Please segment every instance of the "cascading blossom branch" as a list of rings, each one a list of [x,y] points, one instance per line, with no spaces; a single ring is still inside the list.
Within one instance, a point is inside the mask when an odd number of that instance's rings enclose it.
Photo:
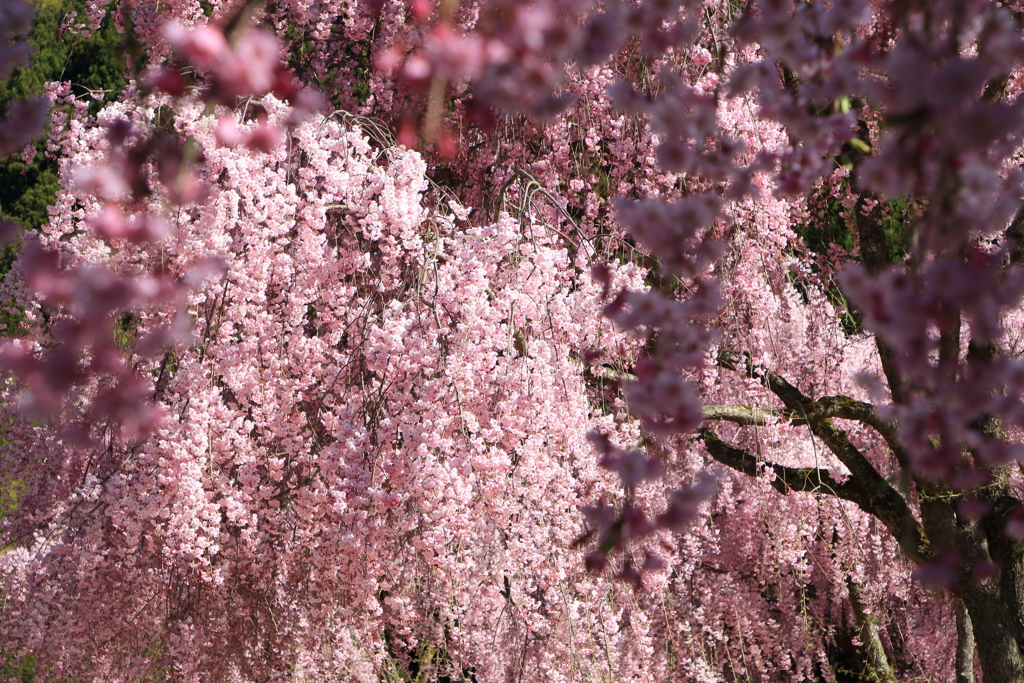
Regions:
[[[582,491],[614,492],[594,460],[585,433],[610,419],[590,412],[580,350],[614,348],[625,340],[599,318],[602,290],[569,255],[557,233],[503,216],[493,225],[466,227],[464,209],[453,202],[449,211],[424,207],[425,167],[415,151],[373,148],[361,133],[331,120],[306,122],[290,133],[290,144],[260,155],[218,142],[219,122],[198,103],[178,110],[178,124],[203,150],[205,162],[194,169],[206,189],[203,211],[182,211],[162,241],[133,243],[83,228],[91,219],[66,210],[48,228],[45,240],[69,253],[126,265],[162,257],[172,275],[200,258],[221,258],[223,273],[187,296],[195,337],[152,358],[131,356],[138,371],[156,376],[156,401],[170,415],[145,442],[109,440],[85,459],[60,457],[67,442],[42,438],[48,427],[18,419],[10,430],[17,443],[37,442],[30,452],[5,447],[5,471],[26,473],[44,462],[51,472],[22,495],[24,509],[48,510],[47,520],[14,516],[5,521],[11,534],[36,533],[34,542],[3,557],[12,626],[2,636],[29,651],[48,651],[51,640],[77,634],[47,665],[60,674],[120,677],[128,661],[136,677],[168,667],[180,678],[264,678],[260,671],[283,675],[299,662],[306,671],[371,680],[386,660],[406,660],[443,627],[448,673],[466,665],[487,679],[509,670],[572,679],[629,672],[639,665],[629,640],[613,647],[613,660],[593,634],[605,631],[630,598],[626,590],[601,601],[572,544],[580,529],[560,522],[574,514]],[[133,325],[140,340],[175,313],[169,308],[139,311]],[[100,119],[145,121],[153,112],[112,105]],[[98,126],[77,155],[113,154]],[[261,102],[273,126],[288,115],[288,108],[270,95]],[[140,645],[155,638],[164,655],[153,659]],[[624,267],[614,274],[618,281],[637,280],[640,271]],[[58,199],[68,208],[82,199],[70,188]],[[565,652],[573,652],[574,674],[561,669]],[[133,614],[132,623],[114,627],[117,614]],[[263,124],[239,121],[240,130]]]
[[[748,181],[764,170],[773,174],[776,191],[786,196],[808,191],[825,171],[838,165],[852,171],[858,192],[853,223],[862,261],[842,269],[838,282],[861,326],[874,333],[882,372],[872,383],[874,405],[845,396],[812,397],[784,377],[782,369],[758,365],[750,348],[718,349],[717,365],[760,382],[784,409],[753,409],[748,406],[703,406],[704,420],[766,426],[773,414],[801,421],[849,473],[837,478],[820,470],[790,467],[725,443],[707,426],[697,433],[712,459],[750,476],[766,468],[780,492],[825,490],[877,517],[920,568],[916,574],[933,587],[958,589],[959,675],[972,677],[975,644],[987,679],[1013,680],[1024,671],[1018,638],[1015,577],[1020,571],[1017,531],[1005,522],[1021,507],[1007,466],[1020,458],[1020,445],[1006,434],[1020,428],[1022,387],[1016,383],[1020,362],[1000,350],[1005,312],[1020,306],[1024,272],[1020,271],[1021,173],[1004,168],[1020,145],[1021,101],[1007,99],[1005,88],[1024,56],[1020,32],[1008,9],[978,2],[900,3],[871,9],[866,2],[796,5],[785,2],[752,3],[734,25],[736,44],[719,47],[721,53],[755,42],[763,59],[736,66],[714,97],[702,96],[671,76],[659,97],[650,100],[622,87],[624,106],[647,111],[666,136],[658,158],[665,168],[687,172],[704,192],[684,198],[683,203],[716,202],[721,195],[738,199],[757,188]],[[655,372],[638,364],[635,388],[627,392],[634,410],[659,431],[671,424],[683,435],[696,427],[700,395],[678,377],[685,364],[673,364],[677,340],[698,340],[701,316],[658,316],[659,307],[634,294],[623,324],[648,338]],[[780,122],[791,138],[787,150],[759,150],[751,159],[714,124],[722,97],[755,90],[760,116]],[[684,266],[695,254],[685,238],[692,220],[687,215],[660,226],[654,210],[632,231],[668,269],[698,287],[686,303],[703,298],[697,272]],[[834,418],[862,422],[882,436],[911,492],[894,489]],[[879,209],[885,200],[909,196],[921,209],[907,220],[914,237],[903,257],[893,257]],[[872,139],[864,119],[881,120],[886,132]],[[889,671],[881,648],[871,656],[875,672]],[[1000,575],[1003,594],[986,586]],[[619,214],[628,225],[633,219],[628,206]],[[1001,610],[998,625],[991,623],[992,609]],[[698,226],[711,227],[714,210]],[[683,114],[670,118],[660,106]],[[699,9],[681,2],[684,14]]]
[[[720,79],[702,92],[666,68],[654,98],[623,82],[612,93],[622,110],[646,114],[662,139],[657,158],[664,170],[684,173],[691,188],[676,203],[620,203],[620,219],[672,275],[692,290],[685,303],[710,315],[664,314],[673,302],[656,293],[623,293],[606,312],[646,340],[651,354],[636,364],[635,382],[625,392],[650,432],[688,434],[705,418],[761,426],[777,415],[801,420],[848,472],[837,476],[773,463],[722,442],[708,427],[699,431],[700,440],[713,459],[748,475],[767,467],[780,491],[825,489],[878,518],[920,568],[918,576],[946,576],[930,585],[960,590],[960,671],[970,668],[975,645],[970,627],[1017,601],[1012,577],[1021,571],[1014,526],[1020,504],[1005,466],[1019,459],[1020,445],[1006,435],[1020,428],[1022,390],[1016,383],[1019,361],[1000,352],[1004,315],[1021,304],[1020,172],[1004,168],[1020,145],[1021,100],[1008,98],[1007,87],[1024,57],[1019,27],[1008,9],[982,2],[870,3],[854,0],[829,3],[751,2],[736,19],[729,38],[714,36]],[[705,286],[703,274],[713,259],[689,267],[717,247],[703,239],[721,230],[721,198],[737,201],[758,193],[759,176],[768,175],[780,196],[804,194],[836,166],[852,173],[856,189],[851,226],[859,243],[861,264],[844,267],[838,281],[859,325],[875,334],[881,373],[869,382],[875,405],[846,396],[813,398],[772,368],[757,364],[758,349],[718,348],[716,364],[760,383],[784,407],[754,410],[746,406],[704,406],[696,387],[681,376],[705,372],[708,319],[718,306],[717,288]],[[551,59],[597,63],[629,33],[639,34],[648,55],[658,55],[657,38],[685,51],[701,33],[691,28],[706,9],[701,1],[628,5],[618,31],[597,12],[576,45]],[[717,125],[723,101],[752,92],[762,118],[781,124],[790,139],[786,147],[750,150]],[[1024,671],[1015,628],[1021,619],[1007,612],[977,643],[985,676],[1012,681]],[[910,496],[893,488],[833,418],[860,421],[876,431],[915,490]],[[617,517],[600,508],[591,516],[598,530],[598,552],[588,563],[599,568],[610,550],[624,550],[625,529],[641,536],[655,527],[629,503]],[[597,438],[604,465],[618,471],[628,495],[640,482],[656,478],[663,468],[637,451],[614,450]],[[915,237],[903,257],[894,257],[883,224],[883,202],[907,196],[920,210],[906,219]],[[640,30],[640,17],[657,6],[669,23],[652,34]],[[502,104],[530,108],[526,89],[512,89]],[[979,587],[1002,572],[1004,597]],[[969,539],[954,532],[951,520],[977,530]],[[888,669],[884,651],[872,655],[877,672]]]
[[[50,352],[46,340],[7,342],[0,351],[0,364],[20,378],[25,388],[18,403],[30,414],[60,413],[75,388],[104,376],[106,388],[94,396],[95,405],[81,414],[82,422],[69,427],[81,437],[88,437],[90,422],[117,425],[130,438],[149,435],[158,425],[164,413],[147,397],[153,386],[123,360],[114,317],[161,307],[181,310],[174,323],[151,331],[139,341],[138,350],[148,358],[159,354],[164,346],[184,343],[191,337],[182,307],[186,293],[219,268],[216,258],[197,256],[191,269],[175,278],[164,272],[145,272],[149,265],[137,262],[129,269],[87,263],[75,264],[57,248],[45,248],[41,241],[30,240],[22,256],[23,282],[33,300],[61,312],[56,318],[43,320],[30,314],[30,322],[41,323],[36,332],[57,342]],[[203,198],[206,190],[196,176],[194,151],[184,139],[155,130],[139,131],[126,116],[105,121],[105,137],[111,153],[104,158],[82,160],[69,173],[76,191],[93,198],[94,213],[87,222],[92,232],[115,248],[125,243],[138,246],[161,242],[173,231],[163,214],[170,207],[188,206]],[[166,39],[180,63],[157,68],[142,79],[150,87],[173,97],[184,97],[187,84],[180,72],[184,63],[207,75],[208,82],[198,89],[200,102],[233,105],[242,97],[259,97],[272,92],[296,105],[278,123],[268,124],[264,116],[257,125],[239,129],[232,114],[222,116],[217,135],[221,142],[267,152],[281,143],[285,129],[305,119],[320,100],[300,88],[282,64],[280,44],[272,34],[248,28],[231,44],[216,26],[202,26],[190,31],[171,21],[165,28]],[[12,10],[12,31],[23,25],[30,15]]]
[[[1010,466],[1019,453],[1021,373],[1005,322],[1019,319],[1023,228],[1019,174],[1021,32],[1010,10],[979,0],[719,3],[715,1],[401,3],[285,2],[241,8],[278,35],[249,27],[235,2],[133,1],[132,29],[168,61],[92,122],[81,107],[53,138],[66,154],[59,205],[38,244],[25,250],[5,290],[24,308],[31,336],[5,348],[24,389],[7,384],[8,403],[35,409],[35,419],[11,412],[2,471],[21,493],[3,528],[15,547],[1,556],[6,598],[2,647],[45,657],[53,675],[129,681],[148,676],[252,680],[317,675],[372,680],[400,672],[457,678],[834,680],[846,669],[880,680],[971,678],[976,654],[986,682],[1024,678],[1020,478]],[[368,140],[348,125],[294,113],[316,109],[300,78],[343,91],[337,98],[438,144],[434,158]],[[534,115],[538,125],[498,117],[490,107]],[[609,567],[637,591],[586,572]],[[153,120],[158,105],[175,110],[172,124]],[[845,235],[821,246],[820,224]],[[516,217],[491,210],[521,201]],[[464,201],[429,187],[430,175]],[[573,525],[581,499],[588,528]],[[127,29],[127,3],[113,5]],[[89,3],[95,21],[108,2]]]
[[[8,344],[5,359],[24,384],[6,388],[29,412],[13,418],[3,469],[13,482],[30,482],[19,497],[19,509],[38,513],[8,516],[3,530],[22,545],[2,558],[7,611],[16,627],[1,634],[21,652],[48,652],[53,638],[79,634],[46,666],[55,674],[119,677],[126,666],[137,675],[170,667],[179,677],[259,678],[254,669],[284,672],[296,666],[334,672],[339,659],[359,679],[436,638],[430,630],[409,629],[410,618],[429,614],[445,625],[448,668],[470,661],[475,671],[551,671],[564,649],[586,652],[617,608],[593,603],[568,526],[552,539],[553,552],[525,553],[524,541],[551,534],[555,520],[574,510],[581,490],[605,487],[584,437],[588,427],[558,416],[590,414],[574,355],[618,340],[598,319],[600,291],[552,234],[543,235],[506,217],[486,227],[455,231],[453,218],[423,209],[424,167],[414,153],[372,149],[361,136],[327,120],[304,124],[290,134],[290,147],[273,140],[252,145],[261,130],[289,131],[295,111],[271,95],[259,102],[266,119],[202,115],[221,95],[177,93],[175,133],[167,135],[152,125],[157,106],[110,105],[82,135],[64,137],[66,186],[52,224],[22,254],[8,290],[24,308],[35,339]],[[209,29],[185,36],[170,30],[181,55],[215,72],[229,57]],[[557,648],[513,656],[569,617],[591,624],[580,632],[559,632]],[[504,651],[480,647],[515,604],[512,622],[498,627]],[[600,670],[634,668],[630,645]],[[295,555],[280,571],[263,565],[267,552]],[[215,631],[224,648],[195,658]],[[529,514],[507,512],[508,501],[526,499]],[[313,620],[345,626],[318,630],[303,626]],[[134,614],[129,626],[113,626],[117,614]],[[262,625],[236,633],[236,619]],[[155,634],[162,657],[148,654]],[[581,323],[573,311],[592,310]]]

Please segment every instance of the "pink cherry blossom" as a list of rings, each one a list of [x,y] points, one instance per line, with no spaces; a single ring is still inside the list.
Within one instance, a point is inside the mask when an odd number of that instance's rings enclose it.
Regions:
[[[975,660],[986,682],[1019,680],[1020,461],[1024,408],[1020,200],[1021,33],[1010,7],[956,0],[725,3],[718,0],[424,2],[93,0],[67,30],[96,30],[105,17],[137,39],[145,72],[97,112],[67,84],[50,84],[46,99],[11,107],[0,145],[16,154],[49,124],[46,152],[57,160],[61,187],[47,225],[26,241],[2,287],[16,336],[1,346],[5,429],[0,449],[2,655],[36,660],[40,680],[616,680],[837,680],[850,670],[887,680],[971,680]],[[4,70],[24,58],[30,6],[13,1],[0,8]]]

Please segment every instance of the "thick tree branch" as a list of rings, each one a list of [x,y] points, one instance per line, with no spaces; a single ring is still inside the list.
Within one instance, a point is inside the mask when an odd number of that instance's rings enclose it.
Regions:
[[[854,503],[857,494],[850,482],[841,483],[832,478],[831,474],[827,469],[815,468],[796,468],[777,465],[760,460],[741,449],[736,448],[722,441],[714,431],[705,428],[698,432],[708,451],[715,460],[737,471],[752,477],[761,476],[766,468],[771,470],[776,476],[771,485],[781,493],[786,494],[792,491],[814,493],[826,493]]]
[[[761,380],[766,387],[776,393],[769,384],[772,380],[769,374],[776,379],[774,386],[788,395],[789,401],[779,395],[787,406],[786,410],[768,410],[743,406],[705,406],[705,419],[730,421],[737,424],[761,426],[768,423],[764,420],[770,416],[792,421],[793,425],[805,425],[811,422],[837,418],[860,422],[873,428],[883,437],[901,467],[906,468],[908,464],[908,455],[897,434],[897,424],[893,421],[885,421],[878,414],[873,405],[844,396],[827,396],[815,401],[804,395],[783,379],[774,374],[760,371],[751,364],[748,356],[742,369],[735,355],[723,351],[719,353],[717,362],[720,366],[739,372],[743,372],[749,377]]]
[[[1013,496],[1008,486],[1002,492],[995,488],[988,500],[992,507],[991,511],[982,520],[983,527],[978,535],[985,539],[986,550],[989,556],[1001,569],[999,578],[1001,602],[1006,605],[1024,605],[1024,545],[1006,533],[1006,525],[1015,516],[1024,510],[1021,506],[1021,501]],[[1010,618],[1019,647],[1024,654],[1024,622],[1018,610]],[[978,634],[976,645],[980,648],[981,631],[986,630],[987,624],[975,624],[974,631]],[[993,497],[998,493],[1002,493],[997,497]]]
[[[922,498],[920,507],[923,522],[935,541],[936,556],[948,557],[952,551],[958,554],[957,579],[957,596],[962,599],[970,619],[976,648],[985,669],[985,679],[998,681],[1017,682],[1024,680],[1024,624],[1021,619],[1020,566],[1018,559],[1024,550],[1019,543],[995,531],[1001,529],[1006,516],[1014,509],[1015,499],[996,499],[991,513],[980,519],[960,516],[948,499]],[[975,568],[984,561],[994,561],[1001,569],[997,580],[978,580]],[[1010,549],[1011,555],[1002,554]]]
[[[881,221],[881,201],[865,192],[858,201],[853,213],[856,217],[861,257],[864,266],[871,275],[876,275],[892,263],[887,237]],[[876,335],[875,340],[882,367],[888,383],[893,400],[898,403],[904,400],[904,387],[896,363],[895,352]],[[867,200],[875,201],[873,207],[868,211],[864,205]]]
[[[745,426],[763,426],[769,424],[774,420],[787,420],[792,418],[787,412],[772,410],[766,410],[745,405],[705,405],[703,409],[704,419],[710,421],[726,421]]]
[[[908,455],[905,448],[898,438],[897,431],[897,424],[893,421],[885,421],[878,414],[873,405],[844,396],[826,396],[810,404],[808,415],[813,420],[835,418],[845,419],[859,422],[873,428],[885,440],[901,467],[906,467],[908,462]]]
[[[829,418],[817,412],[816,403],[783,378],[771,371],[764,371],[760,378],[763,384],[771,391],[780,398],[786,407],[795,414],[803,415],[813,434],[819,438],[840,460],[850,471],[853,476],[878,489],[881,494],[888,488],[895,496],[899,497],[898,493],[891,489],[884,479],[864,456],[849,440],[844,432],[836,427]],[[852,412],[856,410],[855,406],[848,404],[847,408]],[[834,401],[832,407],[838,407],[842,402]]]
[[[953,597],[954,603],[958,636],[955,661],[955,667],[956,683],[975,683],[974,664],[975,648],[973,626],[969,615],[963,601],[960,597]]]
[[[773,410],[744,405],[704,405],[704,419],[710,421],[726,421],[745,426],[765,426],[777,420],[788,421],[797,426],[806,425],[809,421],[836,418],[851,420],[870,426],[884,439],[901,466],[905,466],[907,461],[906,450],[897,437],[897,426],[895,422],[883,420],[871,404],[844,396],[828,396],[806,404],[804,410]]]
[[[760,476],[766,467],[776,475],[771,485],[781,493],[800,492],[826,493],[854,503],[863,510],[879,519],[899,543],[908,557],[918,563],[927,561],[931,555],[928,542],[921,527],[906,502],[882,479],[882,486],[855,476],[841,483],[832,478],[829,470],[818,468],[799,468],[787,467],[762,461],[746,452],[723,442],[713,430],[703,428],[698,433],[710,455],[720,463],[749,476]]]
[[[961,344],[962,314],[959,309],[949,310],[953,307],[945,307],[953,322],[948,328],[940,331],[939,340],[939,370],[945,370],[947,383],[956,383]]]
[[[1000,74],[1000,75],[988,81],[983,91],[982,100],[989,103],[995,103],[1005,99],[1007,92],[1007,88],[1010,82],[1010,74]]]
[[[916,559],[929,555],[926,538],[921,527],[906,501],[878,472],[862,453],[849,440],[844,432],[836,427],[830,420],[812,415],[814,402],[783,378],[770,371],[765,371],[761,378],[764,385],[779,397],[790,410],[803,412],[807,417],[809,428],[850,471],[852,478],[866,498],[855,501],[867,512],[878,518],[901,544],[907,554]]]
[[[1010,262],[1014,264],[1024,264],[1024,204],[1018,210],[1004,234],[1007,239],[1011,241]]]
[[[861,643],[861,652],[865,669],[863,678],[876,683],[898,683],[895,673],[889,661],[877,628],[877,620],[869,611],[863,602],[859,587],[853,580],[848,578],[847,583],[850,599],[858,629]]]

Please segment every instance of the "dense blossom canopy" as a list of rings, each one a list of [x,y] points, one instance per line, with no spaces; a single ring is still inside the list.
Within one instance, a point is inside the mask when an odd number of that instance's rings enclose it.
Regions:
[[[988,683],[1024,677],[1024,509],[1018,501],[1024,420],[1022,190],[1021,14],[982,0],[834,0],[823,2],[697,0],[373,1],[92,0],[80,31],[94,30],[108,12],[133,43],[130,86],[95,111],[65,83],[50,84],[47,98],[11,106],[0,128],[0,155],[19,151],[49,123],[47,153],[60,162],[61,188],[47,224],[25,242],[2,291],[19,323],[0,353],[4,434],[0,444],[0,652],[34,662],[38,679],[114,681],[453,680],[902,680],[971,681],[976,664]],[[27,55],[17,40],[32,22],[28,5],[9,1],[0,11],[0,77]]]

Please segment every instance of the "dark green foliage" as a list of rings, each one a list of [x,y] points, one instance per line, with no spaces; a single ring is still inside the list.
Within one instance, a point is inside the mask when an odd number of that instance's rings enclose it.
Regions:
[[[89,100],[91,111],[97,111],[105,99],[116,97],[125,84],[126,66],[124,55],[125,38],[117,32],[109,18],[88,38],[68,33],[62,36],[60,30],[68,12],[78,12],[78,22],[86,15],[83,0],[35,0],[37,15],[28,39],[34,50],[29,65],[14,70],[10,79],[0,83],[0,112],[5,112],[11,102],[41,95],[45,92],[45,82],[69,81],[76,96],[89,98],[91,92],[104,97]],[[38,140],[34,142],[39,151],[27,165],[18,154],[0,159],[0,221],[13,221],[28,230],[37,230],[49,220],[48,207],[54,204],[58,188],[57,161],[44,153],[46,141]],[[5,305],[0,311],[1,337],[10,335],[19,330],[22,316],[8,312]],[[0,277],[9,271],[20,245],[10,244],[0,248]],[[0,673],[19,670],[9,661],[0,665]]]
[[[379,30],[381,19],[379,16],[365,40],[357,41],[346,37],[343,49],[344,54],[324,69],[322,65],[314,67],[318,42],[309,34],[310,28],[290,22],[285,24],[282,38],[284,43],[290,46],[287,56],[287,65],[302,81],[326,95],[333,106],[343,104],[351,96],[362,105],[370,99],[370,78],[374,70],[371,57],[371,45]],[[278,0],[272,0],[266,4],[268,15],[272,16],[282,9]],[[342,17],[335,17],[336,30],[340,33],[344,30]],[[337,92],[340,97],[331,97],[331,92]],[[344,91],[338,93],[340,86]]]
[[[30,655],[19,658],[0,649],[0,680],[23,683],[33,683],[36,666],[35,658]],[[22,480],[9,478],[0,474],[0,520],[16,510],[20,499],[25,492],[26,486]],[[6,445],[10,443],[7,433],[10,425],[10,419],[0,420],[0,444]],[[3,620],[3,600],[0,598],[0,620]],[[0,554],[5,551],[5,547],[0,547]]]
[[[5,111],[10,102],[42,95],[46,81],[70,81],[75,95],[88,97],[90,93],[107,92],[106,97],[115,96],[125,84],[124,37],[118,34],[108,17],[99,30],[88,38],[71,34],[61,36],[60,29],[68,12],[76,11],[80,20],[85,14],[83,0],[37,0],[38,12],[29,40],[34,49],[30,65],[15,70],[9,81],[0,83],[0,111]],[[48,220],[47,207],[53,203],[57,189],[56,162],[40,153],[26,166],[16,154],[0,161],[0,220],[14,221],[31,230],[37,229]],[[103,102],[96,99],[91,106],[96,110]],[[0,257],[6,265],[10,258]],[[37,141],[37,147],[43,148],[42,141]]]
[[[35,658],[30,655],[19,659],[11,655],[0,653],[0,680],[11,681],[20,681],[20,683],[32,683],[35,679],[35,671],[36,665]]]
[[[882,223],[886,236],[889,253],[889,262],[894,263],[901,263],[906,257],[909,251],[913,234],[913,218],[918,208],[915,204],[904,199],[895,199],[885,203],[883,213]]]
[[[389,653],[384,664],[383,679],[389,683],[476,683],[476,676],[472,670],[464,669],[459,672],[451,672],[453,665],[443,646],[439,648],[427,643],[421,643],[414,649],[408,649],[396,642],[389,632],[385,630],[385,639]]]
[[[85,14],[84,2],[80,0],[50,0],[46,2],[37,2],[38,12],[29,40],[34,49],[30,64],[24,68],[16,69],[9,81],[0,84],[0,107],[5,108],[10,101],[40,94],[44,91],[44,84],[49,81],[71,81],[77,96],[90,92],[118,90],[125,85],[124,37],[117,32],[109,18],[104,21],[99,30],[87,38],[69,33],[61,35],[60,29],[67,13],[77,11],[79,22]]]
[[[828,260],[830,248],[834,245],[850,252],[855,246],[854,233],[855,209],[846,209],[840,198],[850,190],[846,180],[839,183],[825,185],[813,191],[808,198],[809,218],[805,223],[794,228],[808,249],[816,255],[819,266]],[[905,199],[899,198],[881,203],[874,213],[885,231],[889,262],[895,264],[902,263],[909,252],[912,238],[914,217],[918,208],[916,204]],[[853,335],[862,331],[858,314],[850,308],[836,283],[830,280],[826,285],[826,292],[830,301],[841,310],[840,321],[847,334]],[[807,284],[801,276],[790,272],[788,279],[806,299]],[[829,271],[837,264],[831,263]]]
[[[58,186],[55,163],[51,160],[36,158],[27,167],[16,155],[0,160],[0,220],[17,222],[26,229],[35,230],[48,221],[48,208],[54,201]],[[6,252],[0,258],[0,272],[7,272],[11,259]]]
[[[837,245],[848,251],[854,247],[854,236],[851,227],[851,210],[847,210],[841,203],[840,198],[846,188],[838,185],[818,188],[809,197],[808,204],[811,215],[806,223],[795,228],[811,252],[824,256],[832,245]],[[890,263],[901,263],[910,249],[913,220],[917,205],[901,197],[881,203],[881,222],[886,235]]]
[[[843,208],[831,188],[822,187],[813,191],[808,200],[811,216],[807,223],[795,228],[808,248],[818,254],[825,254],[831,245],[835,244],[847,250],[851,250],[855,244],[848,220],[843,214]]]

